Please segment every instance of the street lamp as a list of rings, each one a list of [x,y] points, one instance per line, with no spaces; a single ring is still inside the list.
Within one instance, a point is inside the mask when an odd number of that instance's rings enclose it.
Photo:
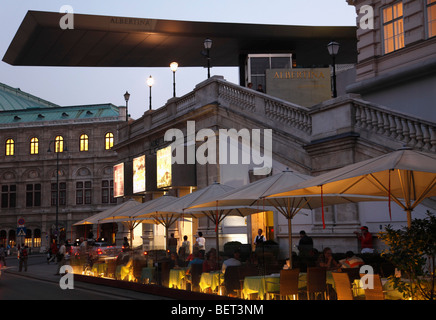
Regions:
[[[126,123],[128,120],[129,115],[128,112],[128,103],[130,96],[130,95],[127,90],[126,93],[125,92],[124,96],[126,103]]]
[[[54,146],[54,151],[56,154],[56,198],[55,196],[56,204],[55,202],[56,208],[56,219],[55,226],[56,240],[58,245],[59,243],[59,225],[58,221],[59,209],[59,153],[66,151],[68,151],[67,147],[62,137],[61,136],[57,136],[54,140],[50,141],[49,146],[47,152],[50,153],[52,152],[50,148],[50,147],[53,142]]]
[[[332,97],[335,98],[337,97],[336,82],[336,69],[335,58],[339,50],[340,46],[340,44],[336,42],[332,41],[327,46],[327,48],[329,53],[332,57],[332,65],[333,69],[332,82]]]
[[[177,62],[173,62],[170,64],[170,68],[173,73],[173,97],[176,97],[176,87],[175,78],[175,74],[178,68],[178,64]]]
[[[212,40],[208,38],[204,40],[204,47],[206,50],[207,65],[208,71],[208,78],[210,78],[210,50],[212,46]]]
[[[154,80],[151,75],[150,76],[147,80],[147,84],[149,87],[149,110],[153,109],[152,108],[152,99],[151,90],[154,83]]]

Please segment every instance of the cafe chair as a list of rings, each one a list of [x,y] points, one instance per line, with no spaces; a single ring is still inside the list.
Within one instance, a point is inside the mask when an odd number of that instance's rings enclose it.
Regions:
[[[187,278],[186,281],[187,284],[190,284],[190,288],[192,292],[193,291],[197,292],[201,291],[199,284],[200,283],[201,275],[203,269],[203,265],[201,264],[191,264],[190,271],[190,273]]]
[[[360,281],[360,279],[359,268],[341,268],[341,271],[348,274],[348,275],[352,289],[354,293],[354,296],[358,295],[357,294],[358,285],[356,285],[356,280]]]
[[[280,289],[278,292],[267,292],[268,296],[274,299],[275,296],[279,296],[280,300],[282,300],[292,296],[294,301],[298,299],[299,287],[299,279],[300,269],[296,268],[296,269],[281,270],[280,273],[280,283],[279,281]]]
[[[346,272],[332,272],[332,275],[334,280],[337,297],[338,300],[354,300],[353,294],[352,292],[352,288],[349,276]]]
[[[232,296],[237,295],[235,296],[241,298],[242,294],[242,284],[241,279],[243,282],[244,278],[244,275],[242,271],[242,267],[236,266],[230,266],[226,268],[224,275],[224,285],[227,295]]]
[[[363,286],[365,294],[365,299],[368,300],[385,300],[385,297],[382,284],[381,279],[379,274],[371,274],[373,275],[369,275],[373,277],[373,288],[369,288],[364,282]],[[368,276],[368,275],[369,274],[361,274],[361,277],[366,276]]]
[[[326,269],[322,267],[307,267],[307,298],[309,301],[312,296],[315,297],[319,294],[326,300],[327,296],[326,272]]]

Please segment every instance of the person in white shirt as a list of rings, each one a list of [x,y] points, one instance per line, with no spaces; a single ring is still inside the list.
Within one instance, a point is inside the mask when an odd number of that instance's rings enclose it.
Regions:
[[[202,258],[204,258],[205,250],[205,244],[206,240],[205,239],[203,236],[202,232],[198,232],[198,236],[196,240],[196,245],[198,248],[202,256]]]
[[[262,234],[263,230],[262,229],[258,229],[258,234],[255,238],[254,244],[257,246],[257,245],[262,244],[266,241],[264,236]]]
[[[222,273],[225,273],[226,268],[230,266],[241,266],[240,256],[240,252],[239,250],[235,250],[234,254],[233,252],[233,257],[228,259],[223,262],[222,269]]]
[[[58,254],[57,252],[58,260],[58,267],[57,271],[55,275],[59,275],[61,267],[65,264],[65,260],[66,248],[65,244],[62,244],[59,249]]]

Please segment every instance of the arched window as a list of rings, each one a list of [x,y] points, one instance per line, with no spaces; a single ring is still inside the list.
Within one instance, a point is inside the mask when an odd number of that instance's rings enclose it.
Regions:
[[[89,149],[89,140],[87,135],[86,134],[82,134],[80,137],[80,151],[88,151]]]
[[[55,152],[57,152],[62,153],[64,150],[64,140],[62,136],[56,136],[55,141]]]
[[[14,155],[14,146],[15,144],[13,139],[8,139],[6,142],[6,156],[10,156]]]
[[[38,138],[35,137],[30,140],[30,154],[39,154],[39,142]]]
[[[105,135],[105,149],[108,150],[112,148],[114,143],[114,137],[113,133],[110,132]]]

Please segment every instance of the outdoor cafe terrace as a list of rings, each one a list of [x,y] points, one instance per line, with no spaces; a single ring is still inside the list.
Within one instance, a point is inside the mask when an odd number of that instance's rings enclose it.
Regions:
[[[114,282],[133,285],[140,290],[157,292],[161,289],[170,297],[172,292],[177,297],[178,290],[184,290],[195,294],[202,293],[204,299],[226,299],[230,298],[268,300],[288,299],[297,300],[317,299],[336,300],[403,300],[403,295],[395,289],[387,278],[395,274],[395,267],[377,254],[363,254],[357,255],[364,259],[365,265],[354,268],[342,268],[330,269],[318,266],[316,255],[304,260],[295,254],[293,258],[293,267],[288,269],[289,261],[280,260],[267,243],[263,246],[258,246],[255,251],[247,250],[250,245],[243,245],[238,242],[230,242],[224,245],[224,252],[220,252],[218,263],[210,251],[201,257],[201,263],[191,263],[192,255],[183,257],[165,250],[144,251],[140,250],[125,250],[116,247],[101,251],[86,250],[75,247],[69,261],[75,274],[88,281],[109,279]],[[239,252],[240,266],[228,266],[223,273],[222,268],[223,261],[231,257],[235,250]],[[336,253],[332,256],[337,262],[345,258],[345,253]],[[359,272],[374,272],[373,278]],[[208,256],[211,260],[208,264]]]

